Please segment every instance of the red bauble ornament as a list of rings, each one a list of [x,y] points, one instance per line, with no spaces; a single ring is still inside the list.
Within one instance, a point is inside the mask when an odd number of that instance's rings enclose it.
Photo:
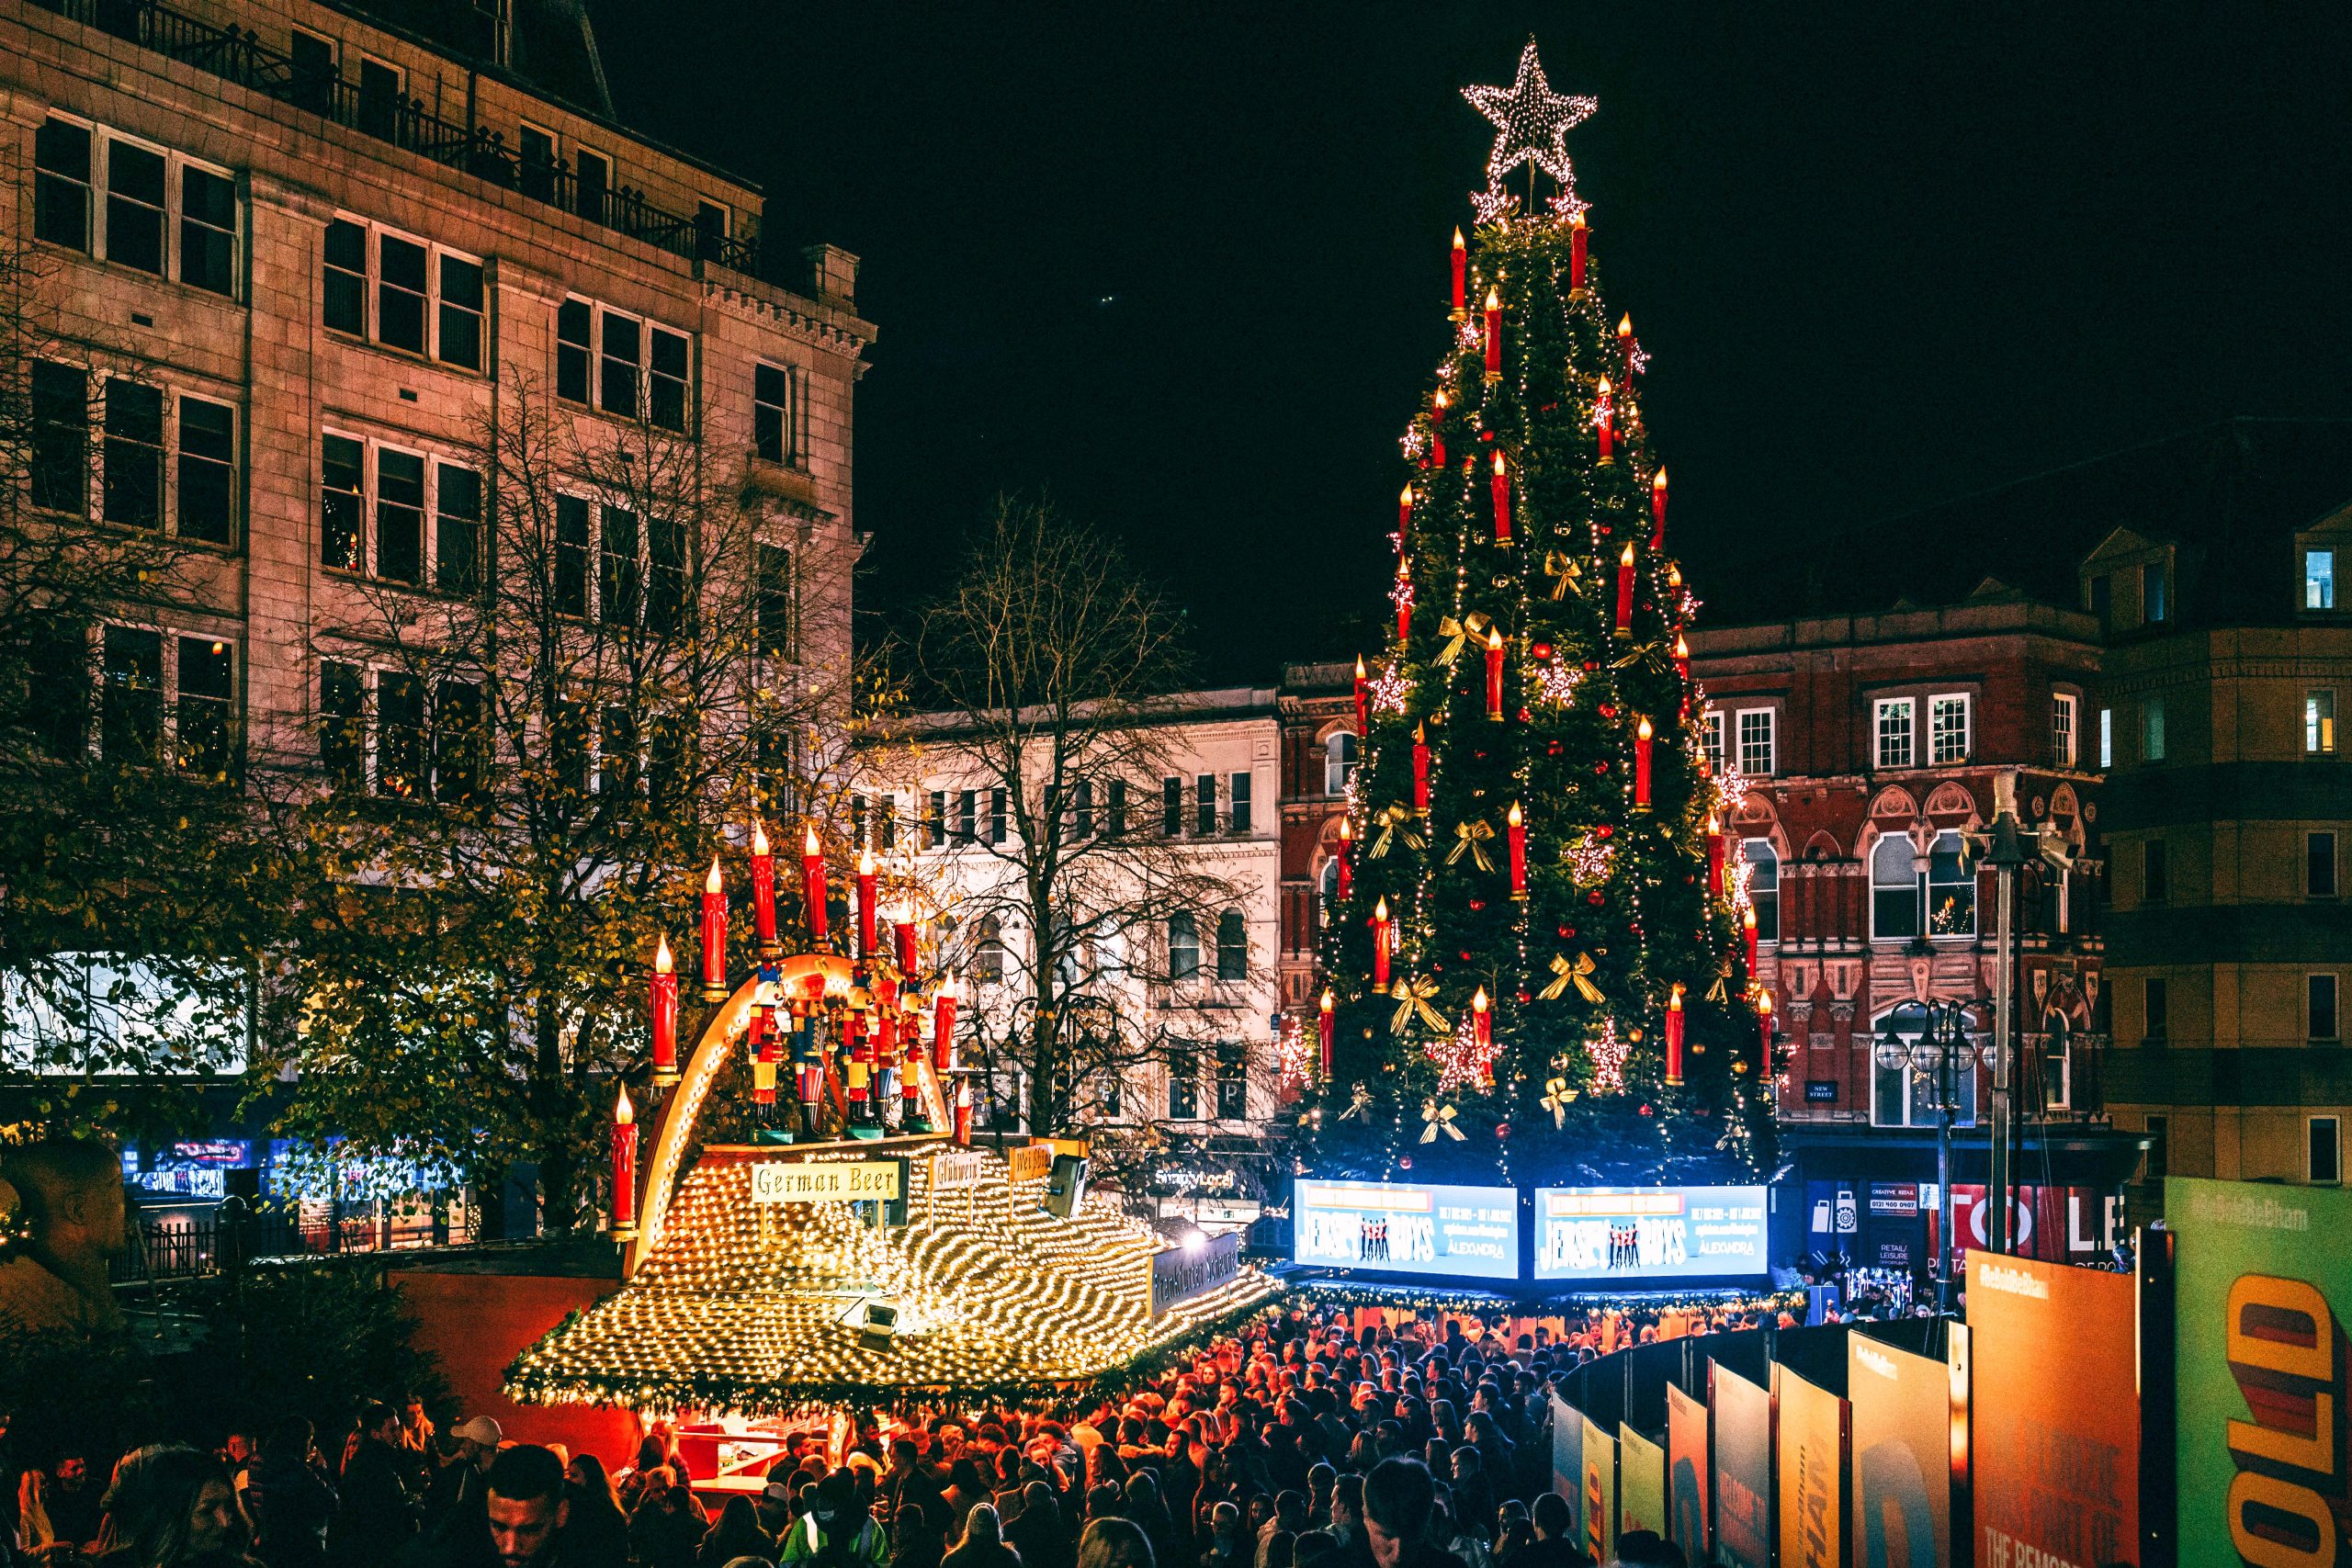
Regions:
[[[1458,955],[1461,961],[1466,963],[1471,961],[1472,955],[1468,950],[1461,950]]]
[[[1605,776],[1610,771],[1610,763],[1605,760],[1597,762],[1594,770],[1597,776]]]
[[[1599,526],[1598,531],[1600,535],[1605,536],[1611,535],[1613,531],[1611,525],[1605,524]]]
[[[1400,1169],[1408,1170],[1412,1168],[1412,1158],[1410,1155],[1404,1155],[1399,1156],[1398,1165]]]
[[[1532,1002],[1532,993],[1522,989],[1516,993],[1516,998],[1522,1006]]]
[[[1654,1112],[1651,1106],[1645,1104],[1638,1108],[1638,1113],[1645,1117],[1654,1116]]]
[[[1539,641],[1532,645],[1532,651],[1533,657],[1540,659],[1547,659],[1553,656],[1555,649],[1551,643]]]
[[[1614,705],[1605,703],[1599,705],[1598,712],[1604,719],[1612,719],[1617,716],[1617,709]]]
[[[1469,908],[1475,912],[1483,910],[1486,907],[1485,902],[1480,899],[1474,898],[1469,901]]]
[[[1510,1132],[1509,1122],[1498,1122],[1495,1128],[1495,1136],[1499,1141],[1507,1141]]]
[[[1597,837],[1604,840],[1613,835],[1613,825],[1602,824],[1596,828],[1595,832]]]
[[[1564,925],[1556,927],[1558,935],[1563,941],[1572,938],[1574,934],[1573,928]]]
[[[1526,707],[1522,707],[1518,710],[1517,715],[1518,719],[1523,723],[1532,721],[1532,711]]]
[[[1596,660],[1589,660],[1583,662],[1582,668],[1588,672],[1596,671],[1599,667]]]
[[[1597,889],[1588,894],[1588,903],[1595,907],[1599,907],[1604,903],[1604,895]]]
[[[1555,739],[1548,742],[1547,749],[1547,754],[1553,756],[1558,756],[1563,754],[1564,747],[1563,742]]]

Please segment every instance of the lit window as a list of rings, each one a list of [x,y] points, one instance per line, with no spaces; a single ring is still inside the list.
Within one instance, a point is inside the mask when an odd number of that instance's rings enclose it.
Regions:
[[[2335,749],[2334,721],[2335,715],[2333,689],[2307,692],[2304,703],[2304,746],[2307,755],[2332,754]]]
[[[2304,608],[2312,610],[2329,610],[2334,608],[2334,565],[2335,550],[2329,549],[2306,549],[2303,554]]]
[[[1939,765],[1965,761],[1970,750],[1970,699],[1964,694],[1936,695],[1930,699],[1930,761]]]
[[[1876,767],[1883,770],[1909,768],[1913,765],[1916,730],[1914,704],[1911,698],[1879,699],[1875,704]]]
[[[1357,764],[1357,738],[1352,732],[1341,730],[1329,735],[1325,743],[1325,795],[1335,796],[1342,795],[1354,775]]]
[[[2098,712],[2098,765],[2103,770],[2113,767],[2113,736],[2112,709],[2103,706]]]
[[[2052,711],[2052,761],[2054,767],[2074,768],[2077,761],[2077,723],[2078,699],[2071,694],[2053,694]]]
[[[1776,712],[1772,708],[1740,710],[1737,716],[1739,771],[1749,777],[1769,776],[1776,771]]]
[[[1975,931],[1976,875],[1961,834],[1949,830],[1939,833],[1931,846],[1927,876],[1926,894],[1930,934],[1939,937],[1972,936]]]
[[[1710,709],[1702,715],[1702,748],[1709,773],[1718,777],[1724,773],[1725,761],[1724,716],[1720,711]]]
[[[2165,700],[2160,696],[2153,696],[2143,700],[2143,761],[2149,762],[2164,761],[2166,755],[2166,716]]]
[[[2150,623],[2163,622],[2167,617],[2166,576],[2165,566],[2160,562],[2151,562],[2144,565],[2142,570],[2143,619]]]

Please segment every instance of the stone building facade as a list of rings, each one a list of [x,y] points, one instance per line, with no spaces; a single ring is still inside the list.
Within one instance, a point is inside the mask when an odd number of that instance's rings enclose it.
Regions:
[[[1280,1002],[1284,1013],[1312,1029],[1319,995],[1319,947],[1327,900],[1335,897],[1340,826],[1347,813],[1346,789],[1360,758],[1361,739],[1356,728],[1351,662],[1284,664],[1279,700],[1281,721],[1281,915]]]
[[[127,609],[123,627],[93,630],[92,675],[159,683],[167,715],[221,703],[255,764],[312,761],[322,692],[317,628],[358,621],[356,593],[391,584],[428,605],[498,567],[463,558],[479,545],[486,434],[521,387],[547,391],[582,437],[640,419],[696,440],[713,472],[732,475],[757,513],[761,559],[741,564],[788,588],[801,678],[833,682],[846,672],[850,641],[852,394],[873,329],[855,310],[856,258],[820,246],[787,271],[760,247],[760,192],[742,181],[615,123],[582,13],[556,0],[376,12],[306,0],[176,0],[173,6],[56,0],[0,14],[0,109],[17,176],[5,219],[32,248],[55,341],[40,349],[53,412],[81,394],[83,428],[57,432],[94,455],[85,486],[56,486],[55,510],[167,530],[197,557],[195,604],[168,618]],[[146,517],[108,517],[130,504],[107,474],[128,465],[160,477]]]

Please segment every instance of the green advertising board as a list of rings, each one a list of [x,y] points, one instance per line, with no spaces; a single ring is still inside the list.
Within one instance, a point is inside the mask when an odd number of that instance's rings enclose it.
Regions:
[[[2174,1233],[2179,1563],[2228,1568],[2352,1562],[2352,1536],[2344,1517],[2345,1321],[2352,1312],[2352,1192],[2173,1178],[2166,1182],[2166,1224]]]

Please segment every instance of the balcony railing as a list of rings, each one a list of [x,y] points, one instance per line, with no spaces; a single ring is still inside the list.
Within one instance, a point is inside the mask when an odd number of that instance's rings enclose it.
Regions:
[[[253,30],[217,27],[151,0],[34,0],[47,9],[424,156],[683,256],[756,275],[760,262],[759,243],[657,207],[635,190],[586,181],[560,161],[526,159],[494,129],[442,119],[419,100],[346,81],[337,72],[305,68],[287,54],[265,46]]]
[[[197,1278],[214,1274],[239,1258],[330,1256],[465,1244],[473,1240],[470,1219],[437,1220],[431,1214],[366,1213],[305,1223],[288,1213],[254,1213],[222,1223],[217,1211],[183,1217],[141,1221],[130,1227],[128,1247],[109,1264],[110,1278],[117,1283]]]

